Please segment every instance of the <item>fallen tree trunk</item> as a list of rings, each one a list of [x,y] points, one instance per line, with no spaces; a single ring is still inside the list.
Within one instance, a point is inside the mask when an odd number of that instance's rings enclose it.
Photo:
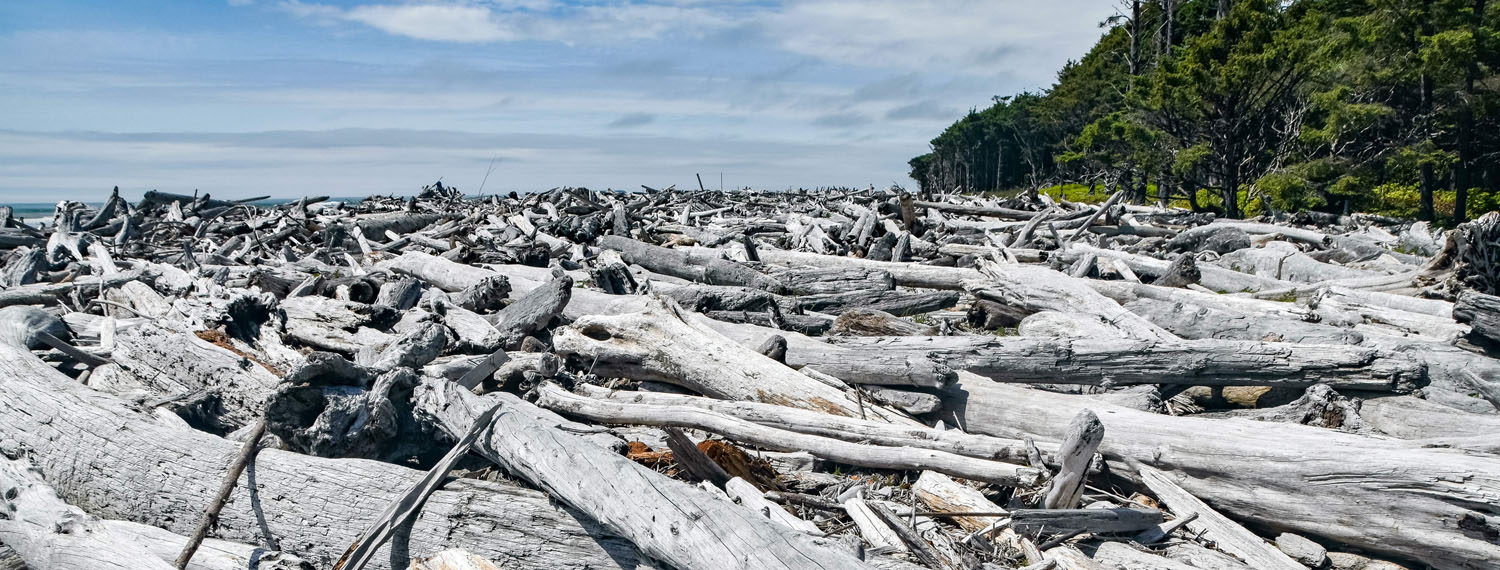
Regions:
[[[1369,390],[1408,391],[1426,383],[1425,365],[1403,354],[1359,346],[1208,340],[1150,341],[1146,340],[975,336],[971,337],[848,337],[836,339],[837,346],[887,356],[905,351],[930,355],[956,370],[964,370],[1004,382],[1115,385],[1135,384],[1248,385],[1303,387],[1323,383],[1336,387]],[[816,367],[816,355],[805,352],[800,356]]]
[[[114,361],[144,382],[153,393],[164,397],[183,396],[200,392],[210,395],[217,403],[199,418],[218,431],[226,433],[253,423],[262,415],[266,398],[275,391],[280,380],[278,376],[250,357],[213,344],[192,333],[172,330],[151,321],[116,332],[113,356]]]
[[[100,519],[64,502],[48,484],[24,461],[0,457],[0,513],[0,542],[15,550],[28,566],[40,570],[75,568],[170,570],[173,566],[155,557],[136,543],[109,531]]]
[[[824,459],[844,464],[871,468],[906,470],[931,470],[959,477],[1009,486],[1028,486],[1039,482],[1040,473],[1033,469],[927,449],[865,445],[777,429],[741,420],[706,409],[690,407],[677,407],[598,400],[570,393],[553,384],[544,384],[538,388],[538,405],[566,415],[585,418],[596,423],[692,428],[713,432],[733,440],[781,451],[806,451]]]
[[[961,373],[959,382],[946,390],[945,402],[957,421],[971,431],[1003,437],[1034,437],[1056,441],[1072,416],[1086,407],[1098,412],[1110,432],[1100,449],[1106,458],[1153,467],[1175,478],[1178,485],[1228,515],[1272,529],[1320,537],[1363,549],[1421,561],[1440,569],[1478,570],[1500,556],[1499,527],[1492,514],[1500,510],[1500,457],[1429,448],[1398,440],[1377,439],[1306,426],[1233,419],[1214,419],[1165,416],[1110,405],[1096,398],[1055,394],[1008,385]]]
[[[840,391],[789,368],[688,319],[674,301],[658,299],[650,302],[643,312],[622,315],[585,317],[554,332],[555,351],[561,355],[575,355],[599,375],[672,383],[715,398],[772,403],[852,417],[859,414],[858,406]]]
[[[208,434],[173,427],[127,409],[122,402],[81,386],[23,350],[0,345],[0,433],[34,451],[45,478],[70,502],[98,515],[157,526],[181,534],[189,533],[219,486],[225,467],[240,445]],[[269,449],[261,451],[236,487],[219,518],[217,537],[247,543],[268,541],[321,567],[329,567],[362,529],[362,521],[374,519],[387,504],[422,476],[421,472],[375,461],[323,459]],[[406,535],[375,559],[372,568],[403,568],[407,558],[456,546],[505,563],[509,568],[546,569],[640,568],[646,563],[626,541],[597,537],[602,529],[578,521],[581,514],[554,506],[544,494],[508,485],[460,479],[432,496]]]
[[[733,402],[693,396],[648,392],[611,390],[581,383],[576,389],[579,394],[597,400],[677,408],[692,407],[711,411],[738,419],[782,430],[859,443],[866,443],[890,447],[907,447],[927,449],[984,459],[1019,464],[1027,462],[1027,447],[1020,441],[966,433],[959,430],[940,430],[923,426],[891,424],[877,421],[835,416],[819,412],[751,402]]]
[[[493,428],[475,444],[480,453],[636,544],[642,552],[681,570],[872,568],[839,549],[815,542],[810,537],[779,525],[729,501],[719,501],[696,488],[667,478],[616,453],[596,446],[537,420],[520,399],[499,400],[474,396],[462,388],[444,381],[427,381],[421,387],[416,397],[418,411],[452,436],[467,432],[481,412],[498,403],[502,406],[494,419]]]
[[[1458,301],[1453,310],[1453,318],[1459,322],[1470,324],[1472,333],[1493,342],[1500,343],[1500,297],[1479,293],[1471,290],[1467,290],[1459,294]]]
[[[599,238],[598,246],[618,251],[625,262],[642,266],[648,270],[700,283],[752,287],[778,293],[786,289],[776,280],[749,267],[729,260],[660,247],[638,241],[625,236],[606,235]]]

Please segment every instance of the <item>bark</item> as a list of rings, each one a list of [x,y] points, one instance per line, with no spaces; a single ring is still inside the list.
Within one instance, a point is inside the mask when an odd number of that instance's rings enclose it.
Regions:
[[[1012,525],[1019,533],[1032,534],[1043,531],[1054,534],[1062,534],[1075,531],[1082,531],[1096,534],[1111,533],[1135,533],[1155,526],[1163,521],[1160,511],[1144,509],[1101,508],[1079,509],[1062,508],[1058,509],[1019,509],[1011,511]]]
[[[945,400],[959,423],[971,431],[1005,437],[1032,436],[1057,442],[1068,419],[1085,407],[1099,412],[1110,432],[1099,450],[1107,457],[1132,467],[1149,466],[1165,472],[1181,487],[1229,516],[1275,530],[1295,532],[1363,549],[1421,561],[1441,569],[1477,569],[1500,554],[1494,537],[1500,528],[1491,516],[1500,504],[1500,458],[1423,447],[1405,441],[1365,437],[1306,426],[1237,420],[1163,416],[1110,405],[1094,398],[1053,394],[993,382],[962,373],[960,383],[948,388]]]
[[[508,401],[480,398],[446,382],[427,382],[416,397],[420,411],[450,435],[465,433],[483,409],[500,404],[492,429],[475,445],[481,454],[636,544],[645,554],[681,570],[870,568],[844,552],[774,523],[729,501],[720,501],[697,488],[670,479],[617,454],[569,434],[534,417],[540,412],[523,410],[530,405],[514,398]]]
[[[176,533],[188,533],[218,487],[230,458],[240,445],[208,434],[169,426],[127,409],[121,402],[77,384],[29,354],[6,345],[0,348],[0,433],[35,452],[39,468],[64,499],[97,515],[158,526]],[[249,543],[269,542],[320,567],[329,567],[362,529],[361,521],[371,520],[422,473],[388,464],[362,460],[328,460],[268,449],[261,452],[237,486],[219,519],[218,538]],[[503,484],[461,480],[434,494],[410,529],[375,560],[374,568],[403,568],[409,555],[433,553],[447,547],[461,547],[515,569],[641,568],[643,559],[626,542],[593,536],[601,530],[587,522],[580,526],[577,512],[557,507],[543,494]]]

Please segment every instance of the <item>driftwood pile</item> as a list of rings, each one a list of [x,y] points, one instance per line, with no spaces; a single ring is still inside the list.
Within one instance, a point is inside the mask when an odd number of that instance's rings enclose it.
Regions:
[[[1099,206],[974,196],[915,196],[879,189],[787,193],[557,190],[470,199],[438,184],[409,199],[374,197],[352,204],[313,197],[271,207],[153,192],[134,205],[113,194],[100,209],[62,201],[51,223],[30,227],[0,208],[0,568],[187,568],[826,569],[843,568],[1493,569],[1500,557],[1500,281],[1500,213],[1449,231],[1373,216],[1216,220],[1208,214],[1106,202]]]

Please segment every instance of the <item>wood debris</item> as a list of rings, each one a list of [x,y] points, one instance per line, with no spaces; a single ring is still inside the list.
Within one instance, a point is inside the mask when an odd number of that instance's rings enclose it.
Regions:
[[[983,568],[1487,568],[1500,558],[1500,298],[1496,298],[1500,213],[1448,230],[1372,216],[1240,221],[1121,202],[1119,193],[1098,205],[976,195],[909,195],[895,189],[765,192],[556,190],[469,199],[439,184],[412,198],[374,197],[352,203],[315,196],[273,205],[153,192],[134,205],[113,195],[103,209],[63,201],[52,223],[37,228],[7,216],[0,280],[0,568],[167,567],[207,568],[329,568],[341,559],[366,568],[648,569]]]

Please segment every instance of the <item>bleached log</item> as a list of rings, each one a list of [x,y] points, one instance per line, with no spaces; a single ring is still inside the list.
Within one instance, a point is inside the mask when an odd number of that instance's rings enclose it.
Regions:
[[[1351,301],[1349,297],[1329,293],[1326,288],[1312,295],[1307,304],[1316,310],[1322,321],[1350,326],[1370,325],[1392,330],[1396,333],[1426,337],[1439,342],[1448,342],[1469,333],[1469,327],[1455,323],[1450,316],[1434,316],[1381,306],[1370,305],[1357,301]]]
[[[5,514],[0,520],[0,542],[15,550],[28,566],[40,570],[78,568],[168,570],[173,566],[155,557],[138,544],[110,532],[97,517],[88,514],[60,498],[52,487],[25,461],[0,457],[0,506]]]
[[[554,348],[559,355],[575,355],[589,364],[596,374],[672,383],[715,398],[774,403],[852,417],[858,415],[858,406],[842,393],[738,344],[710,329],[687,319],[673,301],[657,299],[639,313],[622,315],[585,317],[554,331]]]
[[[773,278],[777,279],[786,287],[789,294],[796,295],[811,295],[876,290],[895,290],[895,281],[891,274],[883,270],[868,268],[836,267],[832,268],[795,268],[776,271],[769,274]]]
[[[1453,308],[1453,318],[1459,322],[1471,324],[1473,334],[1485,338],[1492,342],[1500,343],[1500,297],[1485,294],[1470,290],[1465,290],[1459,295],[1457,304]]]
[[[1027,451],[1022,441],[965,433],[958,430],[939,430],[914,424],[896,425],[879,421],[842,417],[819,412],[751,402],[734,402],[686,395],[611,390],[581,383],[577,388],[580,394],[594,399],[677,408],[692,407],[708,410],[750,422],[784,430],[853,442],[862,442],[889,447],[910,447],[943,451],[959,455],[1019,464],[1026,463]]]
[[[909,550],[898,534],[882,519],[864,499],[856,497],[844,501],[843,506],[845,512],[857,528],[861,537],[873,548],[880,548],[891,549],[898,552],[905,552]]]
[[[699,489],[668,478],[615,453],[541,422],[532,414],[518,409],[530,406],[519,399],[504,401],[476,396],[449,382],[430,381],[422,383],[414,399],[420,414],[451,435],[466,433],[482,411],[499,403],[492,429],[475,444],[479,453],[637,545],[643,553],[681,570],[870,568],[857,559],[727,501],[716,500]]]
[[[266,398],[275,391],[280,381],[278,376],[250,357],[210,343],[192,333],[173,330],[155,322],[147,322],[117,332],[112,357],[117,364],[129,371],[159,397],[181,396],[199,392],[211,395],[218,403],[214,410],[207,410],[204,419],[213,422],[215,428],[226,433],[252,423],[262,415]]]
[[[1216,511],[1199,499],[1175,484],[1166,474],[1147,466],[1143,466],[1139,468],[1143,482],[1160,500],[1181,517],[1193,512],[1198,515],[1196,519],[1187,523],[1188,528],[1215,542],[1221,550],[1237,555],[1256,568],[1295,570],[1303,570],[1302,566],[1271,545],[1233,521]]]
[[[23,350],[0,345],[0,434],[32,450],[45,477],[69,502],[90,506],[91,514],[157,526],[176,533],[189,533],[218,487],[226,465],[241,445],[205,433],[168,426],[129,409],[122,402],[78,384]],[[395,497],[421,476],[420,472],[384,463],[361,460],[328,460],[268,449],[262,450],[235,489],[219,519],[216,535],[223,539],[255,544],[267,536],[286,551],[320,567],[329,567],[362,529],[357,521],[371,520]],[[371,568],[382,570],[401,564],[412,553],[435,552],[447,547],[460,547],[519,569],[640,568],[644,561],[626,541],[593,535],[603,532],[573,511],[556,506],[543,494],[509,485],[460,479],[430,497],[404,543],[377,556]]]
[[[967,281],[963,284],[970,293],[979,298],[1023,307],[1032,312],[1047,310],[1068,313],[1078,313],[1099,319],[1103,323],[1119,329],[1126,338],[1157,340],[1176,339],[1175,335],[1124,309],[1117,303],[1092,290],[1080,280],[1044,267],[987,263],[983,266],[990,279]]]
[[[412,251],[404,253],[399,257],[379,263],[376,267],[388,269],[398,273],[422,279],[445,291],[456,293],[478,284],[485,279],[495,277],[495,272],[479,267],[457,263],[425,253]]]
[[[1213,263],[1218,266],[1253,275],[1260,275],[1279,280],[1301,283],[1314,283],[1337,280],[1376,277],[1378,273],[1359,270],[1317,261],[1287,242],[1273,241],[1263,247],[1255,247],[1240,249],[1223,256]]]
[[[959,293],[948,291],[910,292],[898,291],[871,291],[867,290],[821,295],[806,295],[796,299],[798,306],[805,310],[832,313],[840,313],[848,310],[859,309],[879,310],[899,316],[910,316],[948,308],[956,304],[959,299]]]
[[[1093,551],[1092,556],[1093,560],[1119,570],[1204,570],[1198,567],[1134,548],[1124,543],[1107,541],[1099,544]]]
[[[929,449],[870,445],[782,430],[739,419],[707,409],[598,400],[574,394],[550,383],[537,387],[537,405],[569,416],[580,417],[599,423],[690,428],[713,432],[733,440],[779,451],[806,451],[824,459],[850,465],[881,469],[932,470],[965,478],[1014,486],[1034,485],[1039,475],[1036,470]]]
[[[1059,470],[1049,482],[1049,488],[1041,505],[1046,509],[1073,509],[1078,506],[1093,458],[1104,436],[1105,428],[1093,410],[1084,409],[1070,421],[1059,448]],[[1020,519],[1013,515],[1014,524],[1020,525]]]
[[[822,535],[820,529],[812,522],[799,518],[788,512],[782,506],[772,502],[765,498],[760,490],[750,483],[739,477],[734,477],[725,484],[724,490],[729,497],[744,507],[784,527],[811,535]]]
[[[879,261],[868,259],[825,255],[767,248],[761,248],[758,253],[764,263],[788,266],[810,266],[826,268],[857,268],[881,270],[890,273],[898,286],[917,287],[948,290],[963,290],[962,281],[968,279],[980,279],[985,277],[976,270],[971,269]]]
[[[493,320],[502,340],[502,345],[508,348],[517,348],[525,336],[542,329],[569,304],[574,284],[573,279],[565,275],[550,280],[543,285],[527,292],[500,312],[496,313]]]
[[[1199,284],[1215,291],[1226,292],[1256,291],[1293,288],[1299,285],[1293,282],[1239,272],[1226,268],[1205,263],[1198,265],[1200,276]],[[1124,261],[1137,275],[1148,276],[1154,279],[1166,274],[1170,266],[1169,262],[1142,255],[1093,247],[1083,244],[1077,244],[1059,257],[1065,262],[1072,262],[1084,255],[1093,254],[1099,257]]]
[[[1359,344],[1365,338],[1362,334],[1351,329],[1258,313],[1248,313],[1223,308],[1145,298],[1141,298],[1123,305],[1126,309],[1143,317],[1185,339],[1245,340],[1310,344]]]
[[[739,263],[720,258],[669,249],[640,242],[625,236],[607,235],[598,240],[599,246],[619,251],[625,262],[640,265],[650,270],[700,283],[752,287],[775,292],[783,291],[785,287],[775,279]]]
[[[980,491],[956,482],[946,475],[931,471],[923,471],[911,488],[916,498],[933,511],[984,513],[1005,513],[1004,509],[985,498]],[[956,516],[948,519],[967,531],[976,532],[986,529],[1006,515],[987,515],[985,516]]]
[[[1426,382],[1425,365],[1405,354],[1358,346],[1207,340],[1154,341],[1122,339],[1074,339],[1015,337],[908,337],[841,337],[835,341],[843,348],[858,348],[858,352],[891,356],[911,352],[931,356],[957,370],[964,370],[1005,382],[1126,385],[1131,384],[1257,385],[1304,387],[1319,383],[1370,390],[1408,391]],[[818,357],[805,351],[800,357],[812,361]]]
[[[1237,519],[1424,562],[1441,569],[1475,569],[1474,561],[1500,557],[1500,546],[1460,527],[1497,529],[1489,514],[1500,506],[1500,458],[1427,447],[1399,440],[1372,438],[1306,426],[1241,420],[1165,416],[1113,406],[1096,398],[1055,394],[993,382],[961,372],[959,383],[947,389],[947,408],[957,414],[956,421],[971,431],[1006,437],[1030,436],[1057,442],[1068,419],[1084,408],[1094,409],[1108,422],[1110,435],[1099,448],[1105,457],[1135,468],[1146,466],[1165,471],[1180,487]],[[1348,520],[1361,520],[1365,524],[1349,525]]]
[[[242,543],[209,538],[204,541],[187,566],[187,570],[314,570],[314,566],[292,555]],[[186,537],[153,526],[121,520],[106,520],[100,521],[110,534],[143,547],[164,563],[172,562],[181,552],[187,541]]]

